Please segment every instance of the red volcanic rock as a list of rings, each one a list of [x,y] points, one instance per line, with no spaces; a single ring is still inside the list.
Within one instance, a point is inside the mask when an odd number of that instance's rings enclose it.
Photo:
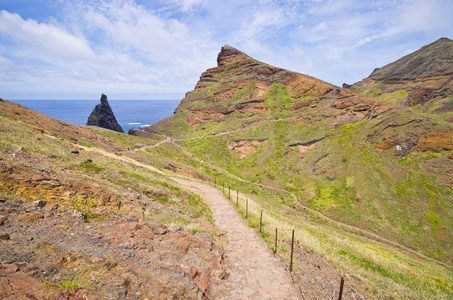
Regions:
[[[453,150],[453,130],[432,130],[434,131],[427,132],[421,135],[419,141],[417,149],[420,151],[429,151],[438,152],[448,150]]]

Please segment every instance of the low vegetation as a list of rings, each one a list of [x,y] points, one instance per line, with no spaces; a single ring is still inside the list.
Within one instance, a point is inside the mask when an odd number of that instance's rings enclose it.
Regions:
[[[273,82],[259,95],[259,80],[244,77],[245,69],[239,69],[237,78],[231,70],[237,66],[233,63],[212,73],[218,90],[200,97],[199,87],[189,94],[190,101],[183,101],[176,114],[163,122],[154,125],[152,129],[177,136],[177,143],[190,152],[186,153],[178,150],[177,146],[163,144],[146,154],[157,160],[172,160],[180,169],[179,174],[194,172],[205,174],[211,183],[216,182],[222,190],[241,191],[241,212],[244,216],[245,197],[251,201],[251,207],[264,211],[265,221],[263,236],[273,248],[273,233],[276,227],[284,229],[296,228],[299,235],[342,274],[370,298],[447,298],[452,296],[453,226],[448,220],[453,218],[453,192],[448,179],[433,171],[434,166],[447,165],[452,150],[437,153],[416,151],[418,137],[428,131],[452,126],[439,119],[427,117],[424,113],[387,105],[379,99],[396,105],[410,94],[400,89],[390,94],[382,94],[383,85],[379,84],[362,92],[358,86],[352,88],[371,98],[361,97],[307,78],[300,83],[307,92],[295,96],[294,90],[300,86]],[[219,104],[235,109],[217,119],[199,118],[195,112],[199,103],[208,103],[213,95],[230,99]],[[230,141],[265,140],[260,147],[243,156],[229,147]],[[249,211],[249,225],[258,228],[259,211]],[[226,94],[226,85],[235,80],[239,81],[234,90],[227,90],[236,96],[232,99]],[[189,119],[197,124],[189,126]],[[286,240],[291,239],[286,232]],[[289,258],[283,255],[286,262]]]

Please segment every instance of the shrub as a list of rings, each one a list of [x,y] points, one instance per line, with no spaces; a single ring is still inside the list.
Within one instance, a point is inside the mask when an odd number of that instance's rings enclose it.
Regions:
[[[95,205],[94,200],[90,197],[86,199],[83,196],[75,194],[72,198],[70,204],[72,208],[78,211],[82,214],[83,218],[86,219],[92,216],[91,209]]]

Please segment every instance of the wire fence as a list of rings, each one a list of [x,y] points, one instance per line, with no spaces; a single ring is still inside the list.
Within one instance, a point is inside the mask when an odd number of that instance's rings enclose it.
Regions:
[[[233,190],[229,184],[218,182],[216,177],[213,179],[205,175],[190,176],[189,171],[187,176],[202,180],[213,184],[221,190],[224,194],[236,207],[238,211],[247,221],[249,226],[255,228],[268,243],[275,253],[279,255],[289,270],[294,282],[298,285],[301,294],[318,298],[321,293],[325,299],[365,299],[350,282],[333,267],[302,237],[301,229],[296,229],[286,224],[276,221],[276,216],[272,215],[272,211],[266,209],[268,216],[263,213],[263,206],[258,203],[250,201],[247,197],[239,193],[239,189]],[[329,276],[332,280],[326,280]],[[321,264],[326,267],[321,267]]]

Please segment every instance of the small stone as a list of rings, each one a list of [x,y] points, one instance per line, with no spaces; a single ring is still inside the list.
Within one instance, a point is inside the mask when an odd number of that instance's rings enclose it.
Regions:
[[[158,228],[156,232],[155,230],[156,233],[162,235],[166,233],[167,233],[167,229],[161,228],[159,228],[159,230]]]
[[[4,232],[0,232],[0,240],[9,240],[10,238],[9,234]]]
[[[93,163],[92,159],[88,159],[90,158],[83,160],[82,163],[87,163],[85,164],[92,163]]]
[[[126,216],[126,221],[129,222],[139,222],[139,218],[137,216],[133,215],[130,215]]]
[[[17,264],[1,264],[0,267],[1,270],[2,268],[2,273],[5,274],[9,274],[14,273],[18,271],[19,271],[19,266],[18,268]]]
[[[79,154],[79,151],[76,149],[72,150],[69,152],[72,154]]]
[[[73,210],[72,215],[73,217],[78,219],[82,219],[84,218],[81,212],[77,211],[78,210]]]
[[[29,212],[31,213],[24,214],[20,216],[18,220],[22,223],[30,224],[35,222],[41,219],[43,219],[43,215],[41,213],[33,212]],[[28,225],[24,225],[22,226],[26,226]]]
[[[1,215],[0,216],[0,225],[3,225],[5,223],[6,217],[7,216]]]
[[[176,226],[168,230],[169,233],[180,231],[184,230],[182,229],[184,228],[180,225],[179,225],[177,226]]]
[[[32,201],[32,205],[35,207],[39,208],[43,208],[47,203],[47,201],[43,200],[38,200],[33,202]]]

